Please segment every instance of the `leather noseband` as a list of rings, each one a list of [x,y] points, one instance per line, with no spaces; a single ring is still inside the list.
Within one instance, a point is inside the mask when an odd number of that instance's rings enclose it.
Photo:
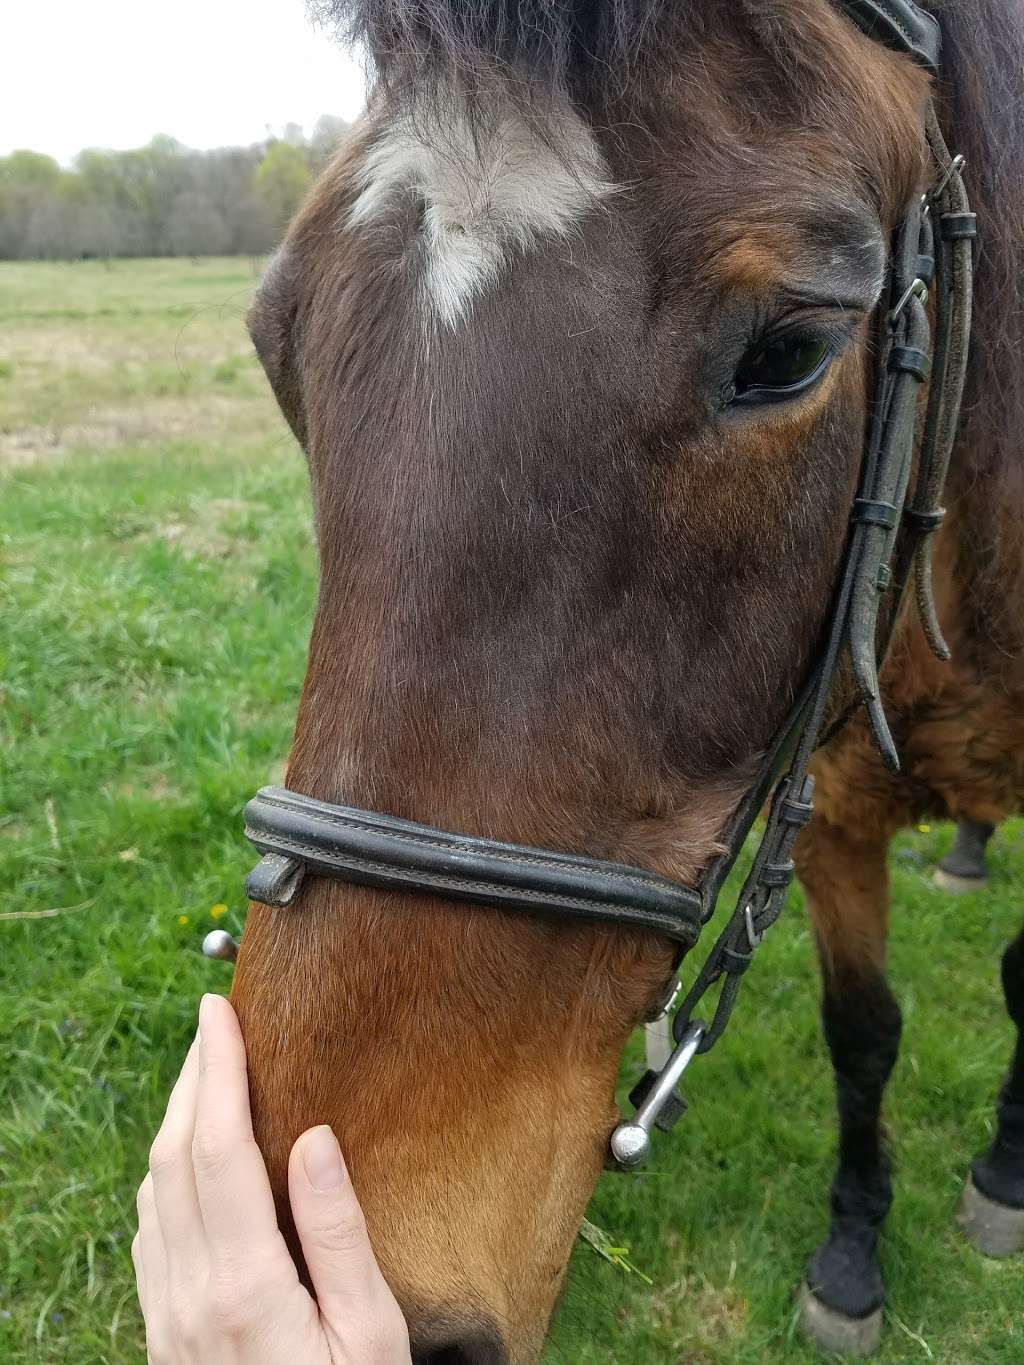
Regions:
[[[706,909],[699,893],[660,875],[636,867],[452,833],[391,816],[327,804],[279,787],[266,787],[245,808],[245,835],[264,856],[247,880],[246,893],[253,900],[280,906],[287,905],[298,891],[303,870],[338,879],[398,890],[413,890],[508,910],[573,917],[666,935],[689,948],[697,942]]]

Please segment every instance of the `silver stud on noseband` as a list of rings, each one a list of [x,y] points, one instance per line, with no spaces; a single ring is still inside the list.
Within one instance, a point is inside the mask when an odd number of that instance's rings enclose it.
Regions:
[[[619,1124],[612,1134],[610,1142],[613,1157],[624,1169],[634,1169],[643,1164],[649,1154],[651,1143],[651,1130],[656,1124],[662,1112],[674,1097],[675,1087],[698,1051],[705,1032],[705,1025],[695,1020],[687,1028],[681,1040],[646,1097],[632,1118]]]
[[[239,949],[239,944],[227,931],[220,929],[215,929],[206,934],[202,943],[202,952],[207,958],[225,960],[235,962]]]

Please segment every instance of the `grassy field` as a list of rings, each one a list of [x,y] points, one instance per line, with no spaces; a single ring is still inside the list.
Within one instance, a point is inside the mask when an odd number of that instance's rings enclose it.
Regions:
[[[227,988],[230,968],[199,957],[200,936],[215,923],[238,933],[245,919],[241,882],[252,858],[238,831],[241,804],[284,758],[301,679],[316,576],[304,468],[254,362],[241,320],[255,277],[244,260],[0,266],[0,897],[0,1220],[0,1361],[76,1365],[140,1361],[142,1340],[129,1263],[136,1185],[203,988]],[[746,998],[724,1043],[689,1073],[690,1113],[645,1175],[603,1177],[591,1218],[625,1244],[653,1286],[614,1269],[581,1245],[547,1365],[800,1365],[818,1358],[795,1337],[791,1293],[824,1227],[834,1148],[831,1080],[816,1022],[816,978],[806,924],[797,897],[746,986]],[[905,1042],[888,1105],[900,1183],[883,1251],[890,1296],[882,1361],[998,1365],[1024,1361],[1024,1264],[985,1262],[958,1238],[952,1215],[969,1157],[984,1145],[1011,1036],[997,988],[998,952],[1021,920],[1024,828],[1013,822],[996,836],[991,892],[951,902],[930,886],[930,866],[950,843],[949,827],[921,828],[894,849],[895,920],[891,972],[906,1014]],[[640,1066],[635,1046],[625,1068],[627,1082]]]

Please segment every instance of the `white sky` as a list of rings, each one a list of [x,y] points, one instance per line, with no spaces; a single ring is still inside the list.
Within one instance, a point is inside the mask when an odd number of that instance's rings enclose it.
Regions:
[[[67,163],[84,146],[127,148],[144,145],[159,131],[197,148],[250,143],[264,137],[268,124],[277,131],[289,120],[303,125],[308,131],[322,112],[352,118],[362,107],[365,86],[359,65],[325,32],[313,28],[299,0],[5,0],[0,28],[0,155],[22,146],[50,154]]]

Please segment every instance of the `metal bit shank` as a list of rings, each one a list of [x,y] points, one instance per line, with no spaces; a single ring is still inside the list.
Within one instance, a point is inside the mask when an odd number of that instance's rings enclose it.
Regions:
[[[619,1124],[611,1136],[611,1150],[616,1162],[628,1169],[636,1168],[646,1160],[651,1146],[651,1130],[667,1101],[698,1050],[705,1031],[704,1025],[697,1020],[689,1025],[651,1090],[632,1118]]]

